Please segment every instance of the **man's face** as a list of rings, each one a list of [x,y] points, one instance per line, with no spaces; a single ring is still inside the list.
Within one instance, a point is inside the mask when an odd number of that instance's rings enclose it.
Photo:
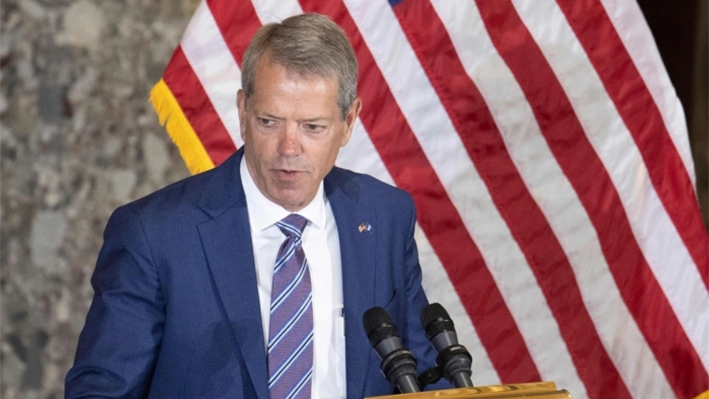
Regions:
[[[248,169],[257,187],[267,198],[292,212],[302,209],[315,197],[320,183],[333,166],[340,147],[348,143],[354,122],[361,108],[361,101],[357,99],[343,121],[337,104],[338,80],[314,76],[301,76],[270,60],[266,54],[257,63],[254,84],[254,92],[246,103],[242,90],[238,92],[237,98],[241,128],[241,136],[245,144],[245,158]]]

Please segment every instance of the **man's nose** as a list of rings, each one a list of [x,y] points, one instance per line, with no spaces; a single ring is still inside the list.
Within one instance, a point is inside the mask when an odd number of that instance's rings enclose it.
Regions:
[[[286,156],[295,156],[299,155],[302,151],[301,145],[299,141],[298,128],[298,123],[287,123],[284,128],[280,135],[278,146],[278,150],[279,154]]]

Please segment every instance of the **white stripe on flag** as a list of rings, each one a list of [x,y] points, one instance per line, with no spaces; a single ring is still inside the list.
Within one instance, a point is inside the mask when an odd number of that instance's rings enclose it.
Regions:
[[[691,153],[684,111],[667,73],[649,27],[637,2],[624,0],[600,0],[640,74],[658,107],[666,126],[689,175],[695,187],[696,181],[693,158]]]
[[[351,137],[350,142],[340,150],[336,163],[338,166],[358,172],[368,174],[391,185],[395,185],[394,181],[385,166],[372,142],[370,137],[360,120],[358,119],[355,124]]]
[[[548,307],[546,300],[526,262],[525,258],[493,202],[486,187],[469,157],[462,142],[416,57],[391,8],[386,2],[365,5],[346,0],[347,5],[402,111],[460,215],[468,231],[479,248],[532,355],[536,365],[548,375],[554,370],[556,376],[565,375],[565,380],[576,381],[572,389],[579,390],[578,377],[555,320]]]
[[[521,2],[515,7],[541,49],[568,96],[588,138],[605,166],[621,199],[635,237],[648,263],[705,366],[709,370],[709,297],[697,268],[667,213],[652,184],[640,153],[582,47],[555,2],[554,1]],[[703,313],[697,309],[707,309]]]
[[[202,1],[198,7],[185,32],[181,44],[185,56],[208,96],[218,115],[237,147],[243,144],[240,135],[240,126],[236,104],[236,94],[241,86],[240,81],[241,77],[240,70],[229,49],[207,5],[206,1]]]
[[[252,2],[256,13],[262,24],[263,25],[273,22],[279,22],[291,16],[298,15],[304,12],[297,1],[285,1],[263,0],[253,0]]]

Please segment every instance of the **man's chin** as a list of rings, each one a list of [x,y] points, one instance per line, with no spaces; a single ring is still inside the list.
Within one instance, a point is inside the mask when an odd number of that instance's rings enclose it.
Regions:
[[[301,192],[294,192],[293,190],[285,189],[281,189],[270,199],[275,203],[281,206],[291,212],[295,212],[305,207],[309,202],[305,197],[305,195]]]

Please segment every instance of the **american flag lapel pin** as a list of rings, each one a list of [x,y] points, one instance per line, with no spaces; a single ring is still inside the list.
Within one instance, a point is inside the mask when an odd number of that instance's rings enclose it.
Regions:
[[[364,231],[370,232],[372,231],[372,227],[369,223],[363,222],[357,227],[360,233],[366,232]]]

